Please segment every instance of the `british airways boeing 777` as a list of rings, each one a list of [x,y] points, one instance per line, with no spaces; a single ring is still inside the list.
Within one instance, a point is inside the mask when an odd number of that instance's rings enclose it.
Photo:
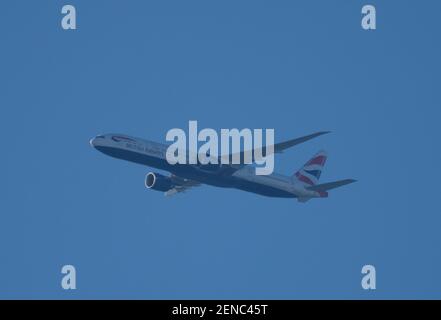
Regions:
[[[170,172],[169,176],[153,172],[148,173],[145,178],[145,186],[150,189],[164,192],[169,196],[203,184],[227,188],[234,188],[270,197],[289,198],[297,198],[301,203],[313,198],[320,198],[327,197],[329,190],[354,182],[351,178],[322,184],[318,184],[327,156],[323,150],[313,157],[299,170],[291,176],[286,176],[274,173],[270,175],[256,175],[254,167],[249,165],[219,164],[178,164],[172,165],[167,162],[166,155],[168,145],[120,134],[106,134],[97,136],[89,141],[93,147],[106,155]],[[279,143],[274,145],[274,153],[280,153],[284,150],[319,136],[328,132],[320,132]]]

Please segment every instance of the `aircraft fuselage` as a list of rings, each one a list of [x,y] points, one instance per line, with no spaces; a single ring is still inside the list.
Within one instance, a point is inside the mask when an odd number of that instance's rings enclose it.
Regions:
[[[254,174],[255,167],[245,166],[234,167],[229,165],[217,164],[196,165],[184,164],[178,164],[172,165],[168,163],[166,157],[167,145],[142,139],[119,134],[107,134],[97,136],[90,141],[91,145],[99,151],[109,156],[166,171],[183,178],[193,180],[201,183],[218,187],[229,188],[233,188],[266,196],[282,198],[313,197],[315,196],[314,192],[306,190],[301,186],[294,183],[289,177],[274,173],[270,175],[263,175],[259,176]]]

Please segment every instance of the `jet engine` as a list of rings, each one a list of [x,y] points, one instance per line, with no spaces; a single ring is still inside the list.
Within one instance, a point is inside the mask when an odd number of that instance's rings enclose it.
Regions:
[[[146,188],[165,192],[173,188],[174,186],[170,177],[165,176],[161,174],[152,172],[149,172],[145,177],[145,184]]]

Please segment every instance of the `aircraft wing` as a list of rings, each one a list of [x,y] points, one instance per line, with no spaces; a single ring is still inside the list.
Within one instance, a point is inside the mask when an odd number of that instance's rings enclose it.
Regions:
[[[322,132],[317,132],[312,134],[297,138],[278,143],[274,144],[273,153],[281,153],[285,150],[294,146],[310,140],[317,137],[331,132],[329,131],[320,131]],[[265,155],[269,155],[271,153],[266,153],[266,148],[264,147],[261,154]],[[240,159],[244,159],[244,155],[246,151],[242,151],[244,152],[240,152]],[[259,150],[260,152],[260,148],[257,148],[252,150],[253,162],[254,160],[254,156],[255,150]],[[231,157],[236,154],[230,154],[230,160],[232,159]],[[252,151],[247,151],[250,152]]]
[[[282,153],[284,149],[285,150],[294,146],[302,143],[317,137],[331,132],[329,131],[322,131],[298,138],[294,139],[275,144],[274,147],[274,153]]]
[[[173,188],[165,192],[165,196],[170,196],[174,195],[178,193],[184,192],[193,187],[199,186],[202,184],[201,183],[194,180],[186,179],[175,175],[171,175],[170,177],[175,185]]]

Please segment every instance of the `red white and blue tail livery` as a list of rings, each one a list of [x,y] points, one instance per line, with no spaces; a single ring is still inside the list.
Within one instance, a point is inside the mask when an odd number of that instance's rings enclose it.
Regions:
[[[298,171],[294,174],[293,178],[300,182],[306,187],[317,185],[319,180],[326,161],[327,159],[327,155],[325,151],[320,151],[312,158]]]

